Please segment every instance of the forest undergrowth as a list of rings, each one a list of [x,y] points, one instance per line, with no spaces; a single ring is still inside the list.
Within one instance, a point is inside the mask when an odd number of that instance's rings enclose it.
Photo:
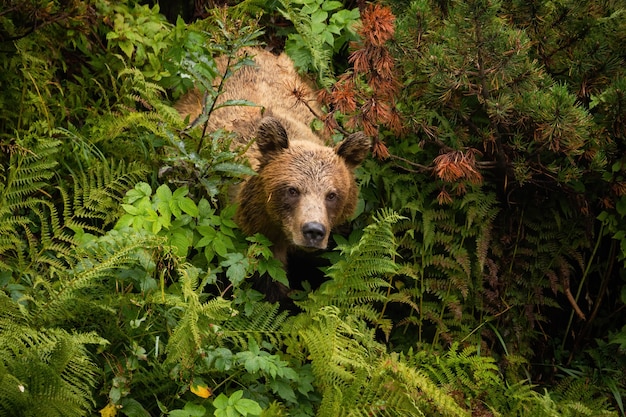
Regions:
[[[625,416],[626,374],[626,73],[626,2],[481,0],[439,2],[430,0],[348,1],[295,0],[177,1],[163,5],[133,0],[6,0],[0,10],[0,416],[227,416]],[[230,187],[253,173],[229,132],[206,129],[224,80],[251,61],[237,52],[251,45],[288,53],[304,76],[317,84],[324,111],[314,123],[335,141],[359,129],[373,139],[372,155],[357,172],[360,196],[357,215],[334,235],[333,249],[285,272],[263,235],[244,236],[233,220],[235,207],[227,196]],[[205,91],[204,111],[193,129],[171,106],[193,86]],[[293,299],[288,306],[266,302],[253,283],[261,277],[294,286]],[[228,55],[232,64],[221,74],[214,57]],[[252,105],[228,101],[218,106]]]

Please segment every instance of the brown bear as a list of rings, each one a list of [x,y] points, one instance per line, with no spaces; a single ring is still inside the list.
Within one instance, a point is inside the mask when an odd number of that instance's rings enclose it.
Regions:
[[[249,235],[260,232],[272,240],[274,256],[286,265],[288,252],[294,248],[303,248],[309,250],[326,249],[332,228],[351,218],[357,203],[358,190],[353,172],[369,153],[371,142],[362,132],[352,134],[334,147],[326,146],[320,136],[312,132],[311,125],[315,117],[311,110],[321,111],[311,88],[297,73],[290,58],[284,54],[276,55],[261,49],[246,49],[243,53],[254,59],[255,65],[243,67],[225,80],[222,94],[209,121],[209,129],[223,128],[237,133],[242,142],[255,141],[246,154],[257,174],[246,179],[240,187],[236,199],[239,204],[235,220],[245,234]],[[202,113],[203,95],[194,89],[176,104],[177,110],[184,116],[189,115],[192,121]],[[229,100],[242,100],[253,102],[259,106],[231,106],[219,108],[219,104]],[[226,65],[226,58],[217,60],[222,71]]]

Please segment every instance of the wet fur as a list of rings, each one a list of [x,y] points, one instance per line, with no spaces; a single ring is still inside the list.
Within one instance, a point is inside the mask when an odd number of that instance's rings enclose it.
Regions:
[[[246,49],[245,53],[253,56],[257,66],[242,68],[226,81],[220,101],[244,99],[256,103],[261,107],[227,107],[216,110],[210,117],[209,129],[224,128],[237,133],[241,143],[257,140],[247,153],[251,164],[258,174],[245,180],[237,196],[239,205],[235,220],[246,234],[263,233],[273,242],[273,254],[286,265],[288,252],[296,246],[314,250],[326,248],[330,231],[353,215],[357,203],[358,191],[353,172],[369,153],[370,141],[362,132],[352,134],[335,147],[326,146],[321,138],[310,129],[314,117],[309,108],[298,100],[305,100],[308,106],[321,113],[311,88],[297,73],[290,59],[284,54],[277,56],[261,49]],[[177,111],[193,120],[202,112],[202,94],[194,89],[176,104]],[[312,223],[313,233],[304,233],[305,228]],[[218,60],[223,69],[224,59]]]

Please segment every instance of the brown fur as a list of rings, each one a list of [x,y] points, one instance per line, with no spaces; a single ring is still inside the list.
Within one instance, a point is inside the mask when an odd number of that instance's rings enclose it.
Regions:
[[[250,177],[242,184],[237,197],[239,205],[235,220],[246,234],[262,233],[272,240],[274,255],[286,265],[287,253],[291,248],[326,249],[331,229],[349,219],[355,211],[358,192],[352,171],[365,159],[370,147],[370,142],[363,133],[352,134],[334,148],[325,146],[320,137],[312,132],[310,125],[314,118],[309,108],[298,101],[294,91],[312,108],[319,111],[319,106],[314,100],[312,90],[298,75],[290,59],[284,54],[277,56],[259,49],[250,49],[245,52],[253,56],[257,66],[242,68],[226,81],[221,101],[246,99],[263,107],[226,107],[216,110],[211,116],[209,129],[224,128],[238,133],[242,141],[256,140],[247,155],[258,175]],[[190,120],[197,118],[202,112],[202,97],[198,91],[192,91],[178,102],[176,107],[182,115],[190,115]]]

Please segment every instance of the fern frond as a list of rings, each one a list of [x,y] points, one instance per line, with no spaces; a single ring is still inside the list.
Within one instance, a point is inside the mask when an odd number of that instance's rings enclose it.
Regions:
[[[354,374],[369,368],[370,354],[366,346],[360,344],[358,340],[363,339],[363,334],[351,326],[340,317],[340,309],[329,306],[321,309],[313,315],[312,322],[305,325],[294,323],[295,328],[303,327],[296,333],[302,338],[311,358],[313,371],[317,378],[318,385],[324,390],[336,387],[347,390],[356,377]],[[300,319],[306,319],[301,315]]]
[[[327,281],[305,301],[297,304],[306,311],[315,311],[324,306],[337,306],[346,314],[355,315],[375,324],[380,316],[371,306],[375,302],[384,302],[388,299],[387,290],[390,286],[388,279],[397,273],[399,267],[395,262],[397,243],[391,226],[403,217],[391,211],[381,211],[372,224],[366,227],[360,240],[356,245],[341,247],[344,258],[332,265],[327,272],[327,276],[332,279]]]
[[[444,389],[438,387],[426,374],[422,374],[400,356],[387,354],[384,347],[375,341],[371,330],[362,322],[354,320],[353,316],[344,317],[338,308],[329,306],[316,311],[299,314],[290,324],[291,332],[298,337],[288,340],[288,352],[294,352],[297,358],[310,360],[317,388],[322,395],[322,400],[316,415],[323,417],[348,416],[423,416],[428,415],[469,416]]]
[[[182,295],[178,296],[170,295],[164,298],[159,295],[153,295],[151,300],[158,303],[164,303],[182,311],[177,325],[167,343],[166,353],[167,351],[166,365],[179,364],[185,369],[192,368],[197,358],[197,353],[200,348],[218,339],[214,330],[232,317],[233,311],[230,301],[220,297],[213,298],[203,304],[200,299],[199,276],[199,270],[186,264],[179,267],[179,282],[181,283]]]
[[[90,410],[93,404],[92,392],[97,382],[97,368],[90,358],[84,346],[90,344],[104,345],[108,342],[93,333],[72,334],[60,329],[42,329],[31,325],[30,320],[21,314],[15,302],[0,292],[0,415],[13,415],[83,416]]]
[[[79,228],[100,234],[117,220],[119,206],[126,192],[133,188],[135,184],[144,179],[148,171],[144,165],[136,163],[114,162],[103,161],[92,165],[88,171],[82,170],[72,175],[73,190],[73,196],[70,196],[63,186],[57,188],[62,196],[64,209],[63,218],[65,226],[71,229]]]
[[[93,163],[91,170],[81,171],[72,176],[74,188],[72,194],[62,181],[56,188],[47,184],[54,175],[60,142],[34,130],[21,140],[18,149],[10,155],[5,181],[0,186],[0,263],[0,267],[7,270],[19,271],[20,276],[32,273],[37,274],[49,268],[60,270],[72,268],[77,261],[73,249],[76,245],[73,237],[77,231],[82,230],[103,233],[104,227],[112,223],[118,216],[118,204],[127,189],[147,172],[145,168],[137,164],[109,163],[105,161]]]
[[[242,314],[240,313],[226,321],[223,326],[224,332],[224,337],[231,340],[234,344],[244,350],[248,348],[248,341],[251,337],[259,343],[263,340],[269,341],[272,345],[276,346],[280,345],[280,341],[283,336],[283,328],[287,322],[289,316],[287,311],[281,311],[279,303],[273,304],[265,302],[258,302],[253,306],[253,310],[248,314]]]
[[[117,247],[111,247],[106,251],[96,250],[92,247],[73,247],[69,257],[73,260],[68,268],[53,270],[50,277],[38,275],[36,285],[46,292],[46,296],[33,301],[33,311],[37,311],[36,321],[40,323],[53,322],[62,318],[71,316],[70,312],[77,307],[76,302],[81,299],[81,294],[84,290],[98,288],[102,283],[116,277],[118,269],[123,268],[131,269],[138,263],[138,253],[157,245],[159,241],[148,235],[135,234],[131,239],[127,238]]]
[[[38,141],[34,130],[29,137],[19,140],[9,157],[4,183],[0,185],[0,206],[4,206],[9,211],[13,212],[19,209],[28,207],[29,203],[27,197],[40,194],[47,186],[47,182],[54,174],[54,169],[57,165],[56,158],[60,145],[59,141],[46,138]]]

